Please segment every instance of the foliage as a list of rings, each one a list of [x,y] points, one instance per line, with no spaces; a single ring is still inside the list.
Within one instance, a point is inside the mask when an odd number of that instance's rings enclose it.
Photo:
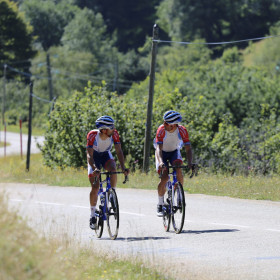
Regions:
[[[159,19],[159,26],[175,41],[192,41],[196,39],[204,39],[208,42],[216,42],[231,41],[249,38],[253,38],[263,36],[268,33],[270,27],[279,20],[280,2],[273,0],[241,0],[237,1],[223,0],[210,0],[206,1],[202,0],[193,1],[171,0],[162,0],[157,11],[157,15]],[[239,47],[243,46],[247,43],[239,44]],[[222,45],[217,48],[222,49]]]
[[[280,56],[278,48],[280,42],[280,38],[275,38],[275,37],[270,39],[264,40],[256,44],[251,44],[245,51],[245,56],[246,60],[250,60],[250,65],[254,65],[265,68],[271,72],[274,73],[280,74]],[[279,36],[280,30],[280,21],[270,28],[270,36]]]
[[[146,36],[152,36],[152,28],[155,22],[155,11],[156,7],[162,0],[143,0],[132,3],[131,1],[123,0],[116,1],[112,0],[108,1],[94,0],[95,5],[94,9],[102,14],[105,21],[108,27],[109,34],[116,34],[117,38],[117,43],[118,49],[122,52],[126,52],[132,49],[136,50],[144,44]],[[84,2],[77,0],[78,3]]]
[[[19,12],[16,4],[10,1],[6,0],[0,0],[0,15],[1,13],[0,22],[0,64],[8,63],[15,63],[13,62],[24,60],[18,67],[22,70],[28,71],[30,64],[29,60],[36,54],[32,47],[33,39],[31,33],[33,28],[26,21],[22,13]],[[7,72],[7,77],[10,78],[16,75],[8,71]],[[3,66],[0,69],[0,75],[3,76]]]
[[[96,14],[92,11],[86,8],[82,10],[77,11],[74,17],[68,24],[65,28],[62,40],[63,45],[67,47],[69,50],[78,51],[89,52],[94,54],[100,61],[105,54],[108,56],[111,51],[112,46],[114,42],[110,40],[108,35],[106,31],[106,26],[104,22],[103,18],[101,14]],[[111,55],[114,55],[113,51]]]
[[[89,82],[89,87],[85,89],[85,93],[78,92],[66,103],[57,102],[54,110],[51,115],[49,126],[46,135],[46,144],[43,148],[43,154],[47,165],[72,166],[78,167],[86,165],[85,149],[86,145],[86,137],[88,132],[95,128],[95,120],[101,115],[111,115],[117,122],[116,126],[120,134],[123,145],[124,154],[133,154],[136,160],[141,157],[142,145],[143,140],[142,132],[144,128],[143,117],[144,112],[143,108],[143,104],[133,103],[135,104],[124,104],[123,99],[107,91],[105,87],[92,86]],[[140,142],[134,140],[141,134],[138,138]]]
[[[62,2],[57,4],[51,0],[27,0],[22,3],[21,8],[25,13],[31,24],[34,30],[34,34],[37,38],[37,42],[40,43],[44,51],[48,51],[51,46],[56,46],[60,44],[60,41],[64,31],[64,27],[66,26],[68,22],[74,15],[75,7],[66,3]]]
[[[279,137],[279,81],[262,69],[252,67],[247,69],[237,62],[229,64],[224,63],[225,57],[219,61],[209,62],[204,65],[195,65],[176,70],[167,70],[156,76],[152,128],[153,138],[157,128],[162,122],[162,116],[165,111],[172,109],[180,111],[183,116],[183,123],[188,129],[194,152],[195,160],[214,171],[222,170],[233,173],[240,172],[247,174],[249,169],[264,174],[279,171],[279,146],[277,141]],[[89,87],[82,93],[78,93],[65,104],[57,105],[51,117],[49,130],[47,134],[47,144],[43,151],[46,161],[49,165],[70,166],[86,166],[84,141],[87,133],[98,116],[108,114],[117,120],[117,127],[122,139],[124,152],[131,162],[137,161],[141,166],[143,158],[143,149],[145,130],[146,109],[147,95],[143,97],[143,92],[147,91],[147,80],[140,84],[133,86],[129,93],[121,98],[105,90],[105,88]],[[151,147],[151,163],[153,160],[154,151]],[[232,54],[237,53],[233,48]]]

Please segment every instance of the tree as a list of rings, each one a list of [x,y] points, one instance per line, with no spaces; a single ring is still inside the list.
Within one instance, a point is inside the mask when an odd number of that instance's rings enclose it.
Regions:
[[[157,13],[159,20],[159,26],[166,31],[173,40],[180,41],[192,41],[196,39],[204,39],[208,42],[218,42],[239,40],[264,36],[269,31],[269,27],[279,20],[280,2],[275,0],[241,0],[237,1],[229,0],[199,0],[195,1],[187,0],[163,0],[158,8]],[[237,45],[239,47],[245,47],[246,43]]]
[[[32,48],[32,43],[33,39],[31,34],[32,32],[32,28],[25,20],[23,14],[19,12],[16,4],[10,1],[6,0],[0,0],[0,64],[2,65],[6,63],[9,64],[15,63],[20,61],[21,62],[17,67],[23,71],[28,71],[30,64],[30,59],[35,56],[35,52]],[[15,75],[8,71],[7,77],[11,77]],[[3,76],[3,66],[0,69],[0,75]]]
[[[130,49],[136,50],[137,48],[142,46],[145,42],[146,36],[151,36],[153,26],[156,20],[156,6],[162,1],[158,0],[143,0],[139,1],[119,0],[118,1],[112,0],[102,1],[104,0],[95,0],[94,2],[96,6],[96,11],[102,14],[106,24],[108,26],[108,30],[111,34],[116,33],[117,35],[117,45],[120,51],[126,52]]]
[[[63,35],[62,40],[63,45],[71,50],[89,52],[93,54],[101,59],[105,53],[110,53],[112,49],[114,41],[110,40],[109,36],[106,31],[106,26],[103,19],[102,15],[99,13],[96,14],[92,11],[86,8],[82,10],[77,11],[74,18],[69,23],[66,27]]]
[[[64,28],[67,24],[69,20],[73,17],[77,7],[74,6],[63,1],[57,4],[53,1],[49,0],[25,0],[21,6],[21,8],[25,13],[30,22],[34,29],[34,34],[37,38],[36,42],[40,43],[44,51],[48,51],[51,46],[56,46],[60,44],[60,41],[64,31]]]

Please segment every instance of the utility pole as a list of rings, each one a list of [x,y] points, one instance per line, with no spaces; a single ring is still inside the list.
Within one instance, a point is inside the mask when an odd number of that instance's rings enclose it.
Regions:
[[[5,125],[5,111],[6,95],[6,72],[7,64],[4,64],[4,70],[3,74],[4,72],[3,79],[3,90],[2,105],[2,124]]]
[[[33,88],[33,84],[31,81],[30,86],[29,104],[29,113],[28,130],[28,138],[27,153],[26,166],[26,170],[29,171],[30,161],[31,144],[32,126],[32,106]]]
[[[53,99],[53,87],[52,82],[51,67],[49,54],[48,52],[46,56],[47,70],[48,77],[49,93],[49,100],[52,101]]]
[[[153,27],[153,34],[152,49],[152,53],[150,70],[149,91],[148,101],[147,108],[147,116],[146,123],[145,138],[144,149],[143,170],[144,172],[148,173],[149,169],[150,152],[151,142],[151,133],[152,121],[153,99],[154,90],[155,72],[156,58],[157,46],[158,42],[153,41],[158,39],[159,29],[156,23]]]
[[[113,87],[113,91],[117,91],[118,94],[118,58],[115,63],[114,73],[115,71],[114,80]]]

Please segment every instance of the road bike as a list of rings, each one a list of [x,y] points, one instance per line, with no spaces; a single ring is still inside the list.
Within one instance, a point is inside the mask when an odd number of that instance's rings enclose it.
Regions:
[[[98,199],[96,207],[95,215],[97,220],[97,226],[95,230],[97,237],[101,238],[103,231],[104,225],[104,221],[108,222],[107,223],[107,227],[109,235],[112,240],[115,240],[118,234],[119,224],[119,207],[117,195],[115,189],[111,187],[110,176],[112,174],[119,174],[124,172],[101,172],[99,176],[100,187],[98,193]],[[125,180],[124,180],[123,184],[128,181],[128,176],[125,176]],[[101,175],[106,175],[106,179],[102,180]]]
[[[171,222],[172,219],[172,223],[175,233],[177,234],[181,233],[184,225],[185,215],[185,207],[186,209],[185,197],[183,187],[177,179],[176,168],[183,168],[189,170],[188,166],[168,166],[168,177],[169,177],[168,181],[166,185],[167,192],[164,205],[163,206],[163,223],[165,231],[169,231]],[[197,174],[198,168],[197,164],[192,164],[192,172],[190,178]],[[174,180],[171,180],[170,176],[171,174]],[[172,168],[172,172],[169,171]]]

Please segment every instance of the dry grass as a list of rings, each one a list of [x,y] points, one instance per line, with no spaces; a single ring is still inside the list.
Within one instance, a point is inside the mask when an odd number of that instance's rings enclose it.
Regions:
[[[280,201],[280,175],[268,176],[257,176],[252,174],[246,177],[244,176],[216,175],[200,172],[199,176],[189,179],[187,175],[185,177],[184,189],[191,193],[198,193],[212,195],[229,196],[239,198]],[[76,169],[68,168],[64,170],[58,169],[53,170],[43,165],[42,155],[38,154],[31,156],[30,167],[30,171],[26,173],[26,161],[20,159],[20,156],[12,156],[4,158],[0,158],[0,182],[40,183],[58,186],[66,186],[89,187],[86,169]],[[156,189],[159,179],[155,171],[145,174],[138,171],[129,175],[129,181],[124,186],[121,182],[124,180],[122,174],[118,178],[118,187],[126,188],[149,189]]]
[[[122,261],[113,258],[109,258],[99,253],[93,253],[94,250],[81,249],[67,246],[68,242],[60,242],[56,240],[48,240],[38,237],[26,224],[26,222],[8,209],[2,195],[0,193],[0,279],[7,280],[11,279],[32,280],[40,280],[45,279],[49,280],[78,279],[147,279],[169,279],[162,276],[153,270],[144,267],[143,264],[126,260]]]

